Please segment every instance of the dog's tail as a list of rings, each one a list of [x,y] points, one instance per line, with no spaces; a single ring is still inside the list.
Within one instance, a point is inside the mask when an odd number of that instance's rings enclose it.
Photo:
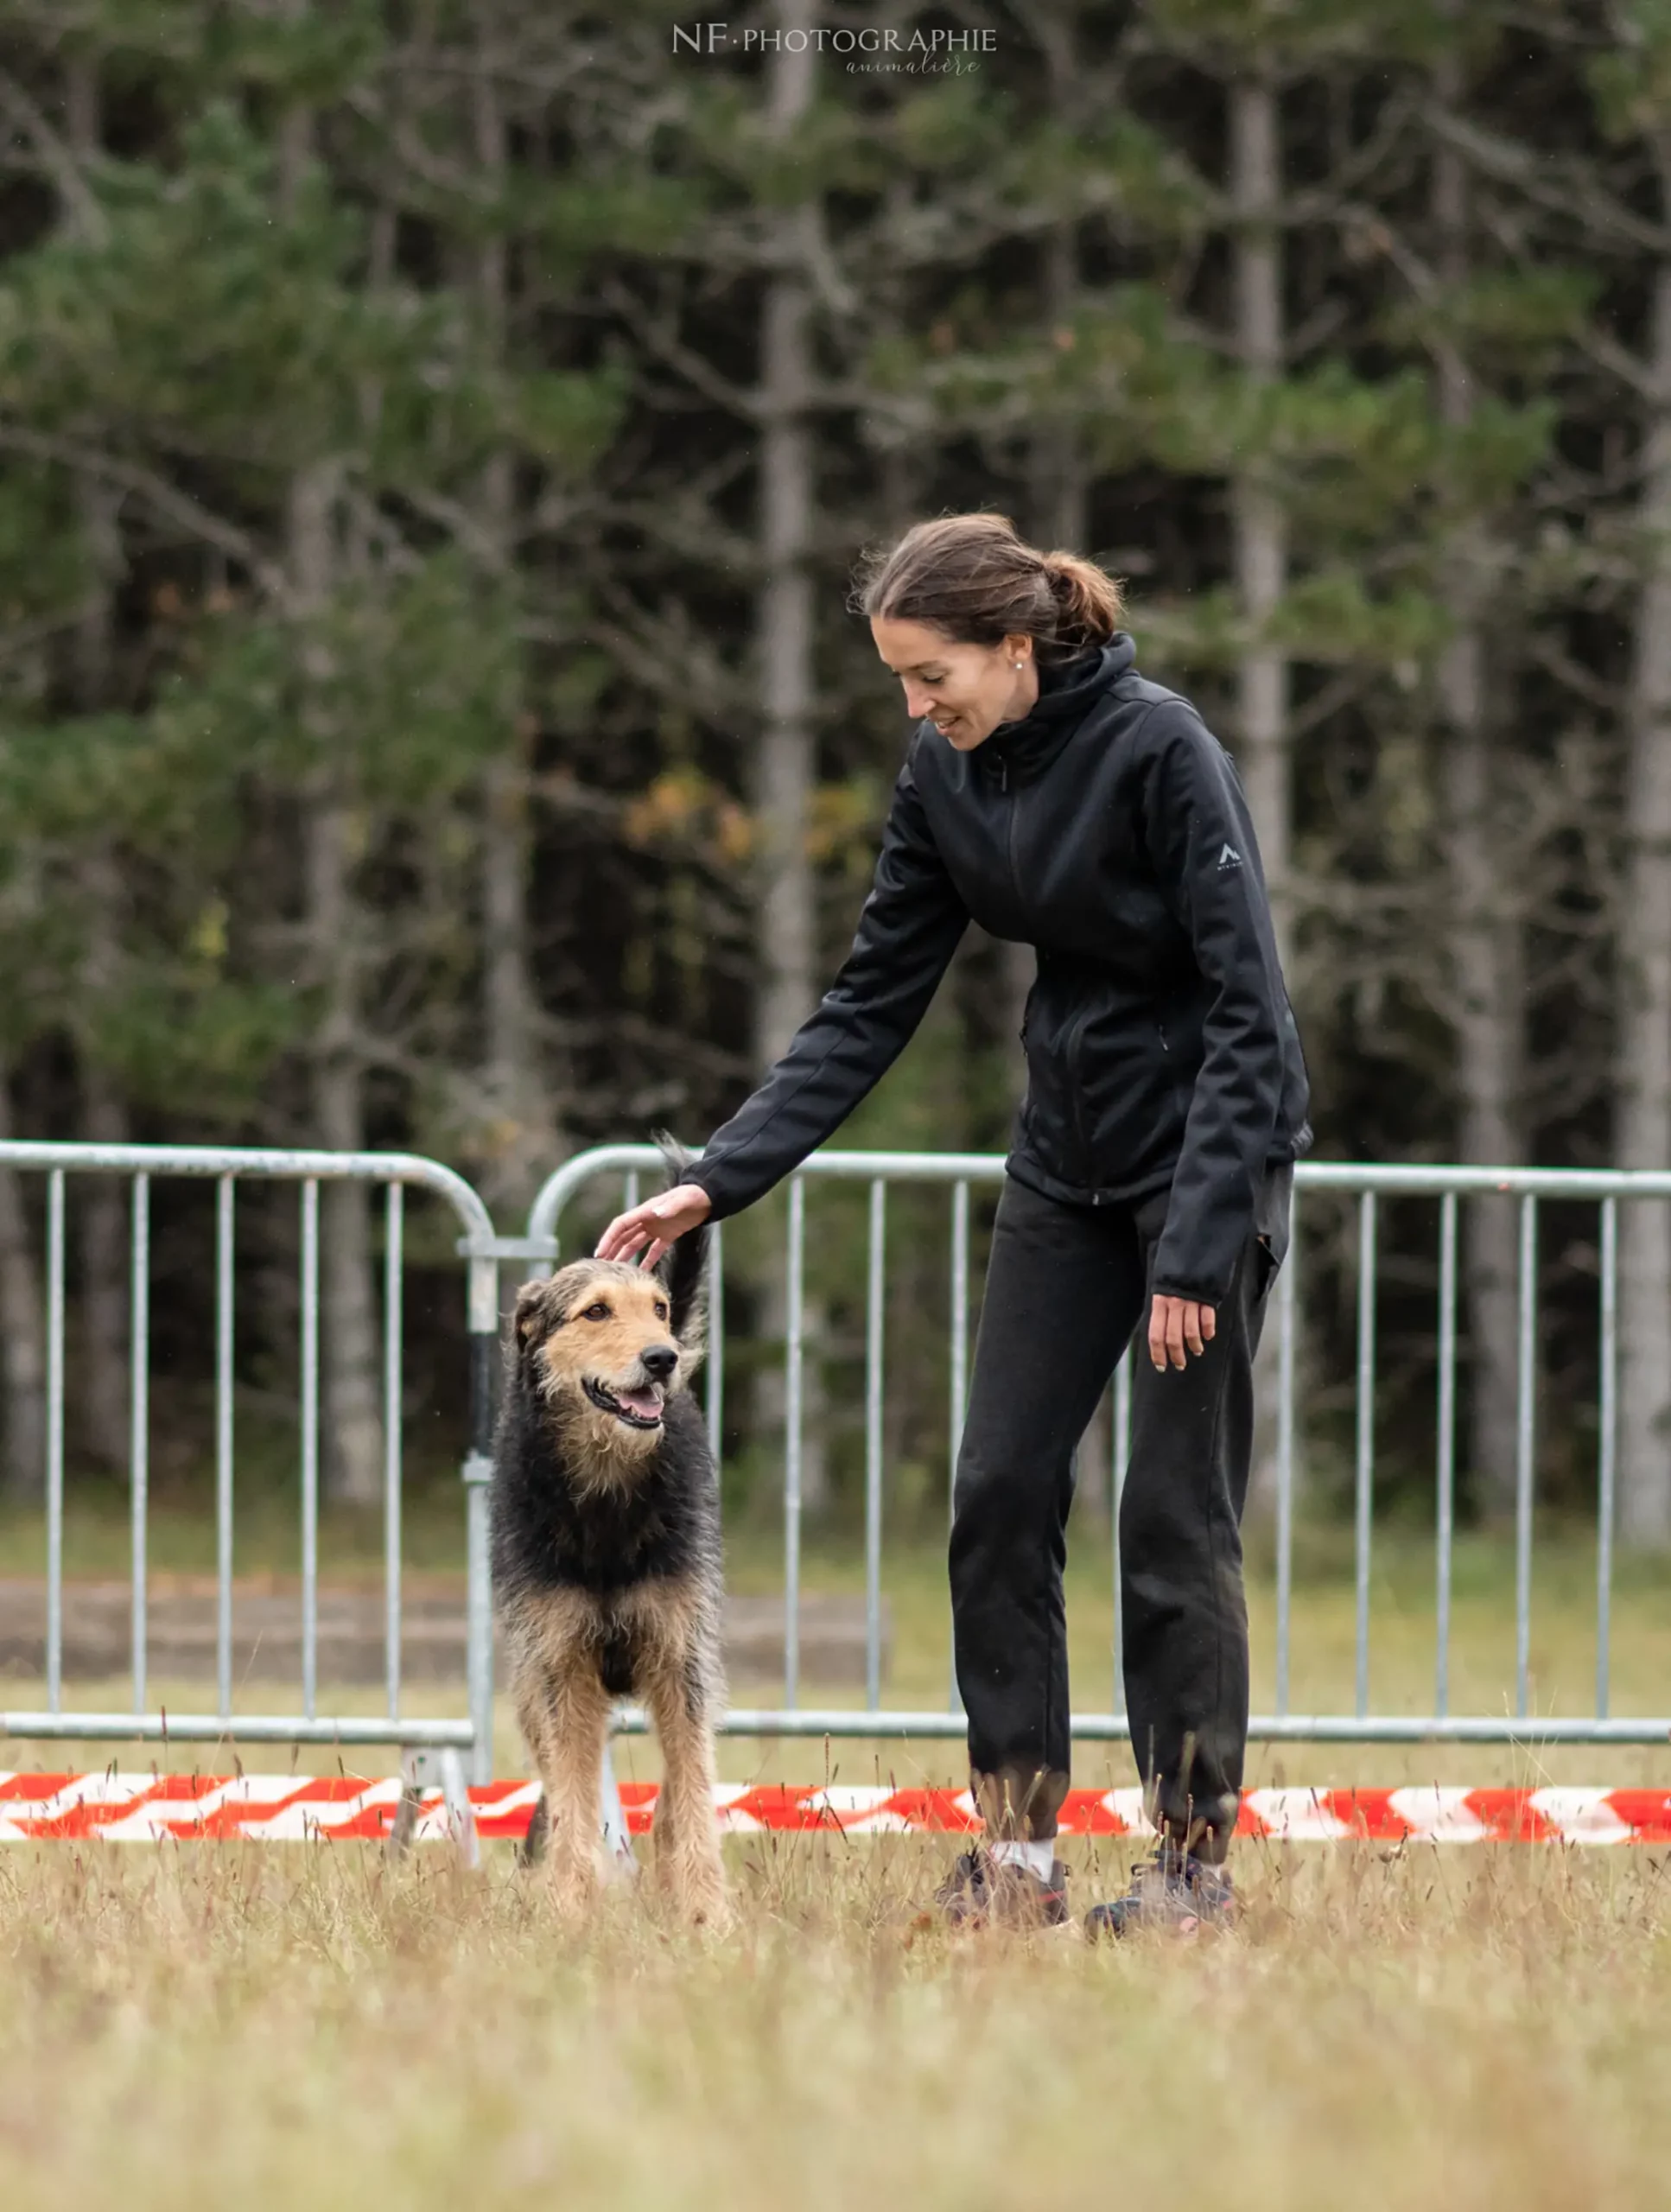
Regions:
[[[706,1265],[709,1236],[705,1224],[678,1237],[660,1264],[669,1292],[671,1332],[689,1355],[700,1351],[706,1334]],[[691,1157],[667,1131],[654,1131],[654,1140],[664,1158],[669,1190],[683,1181]]]

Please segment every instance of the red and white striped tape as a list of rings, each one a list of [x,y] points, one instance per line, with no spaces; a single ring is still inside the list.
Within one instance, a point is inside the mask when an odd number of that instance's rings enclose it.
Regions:
[[[96,1838],[122,1841],[244,1838],[274,1841],[386,1838],[400,1798],[399,1778],[159,1776],[107,1773],[71,1775],[0,1773],[0,1841]],[[1261,1789],[1245,1792],[1237,1833],[1284,1841],[1547,1841],[1580,1844],[1671,1843],[1671,1789],[1402,1788],[1329,1790]],[[726,1833],[836,1831],[848,1834],[970,1830],[979,1825],[968,1791],[844,1785],[731,1785],[716,1787],[715,1807]],[[1147,1834],[1139,1789],[1070,1791],[1058,1823],[1066,1835]],[[486,1839],[522,1836],[539,1789],[530,1781],[494,1783],[469,1791],[480,1834]],[[649,1830],[657,1786],[624,1782],[619,1795],[632,1834]],[[414,1840],[439,1840],[449,1833],[441,1791],[424,1791]]]

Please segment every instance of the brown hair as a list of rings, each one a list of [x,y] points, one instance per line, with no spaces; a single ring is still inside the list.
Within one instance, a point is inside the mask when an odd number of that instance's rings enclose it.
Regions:
[[[850,606],[867,618],[919,621],[937,626],[954,642],[994,645],[1009,633],[1031,636],[1040,662],[1055,662],[1110,639],[1123,625],[1124,607],[1119,584],[1092,561],[1066,550],[1041,550],[1022,542],[1007,515],[982,512],[944,516],[914,525],[890,549],[866,553]]]

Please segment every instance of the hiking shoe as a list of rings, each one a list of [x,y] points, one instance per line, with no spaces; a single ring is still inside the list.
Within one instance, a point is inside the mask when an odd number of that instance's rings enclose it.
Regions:
[[[995,1859],[983,1847],[977,1846],[958,1858],[947,1878],[936,1890],[934,1902],[952,1926],[975,1928],[993,1923],[1017,1929],[1055,1927],[1068,1924],[1071,1917],[1066,1897],[1067,1866],[1058,1859],[1053,1861],[1048,1882],[1026,1867]]]
[[[1160,1928],[1187,1936],[1203,1927],[1223,1928],[1235,1924],[1241,1906],[1227,1870],[1165,1846],[1154,1857],[1133,1867],[1129,1888],[1123,1896],[1091,1908],[1085,1918],[1086,1934],[1093,1939]]]

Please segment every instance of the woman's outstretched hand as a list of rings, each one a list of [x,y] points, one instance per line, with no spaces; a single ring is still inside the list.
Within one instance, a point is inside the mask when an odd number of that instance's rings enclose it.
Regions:
[[[644,1202],[613,1218],[606,1228],[594,1250],[599,1258],[630,1260],[635,1253],[643,1252],[639,1265],[652,1268],[679,1236],[701,1225],[710,1214],[712,1203],[707,1191],[694,1184],[683,1184]]]
[[[1208,1305],[1158,1294],[1153,1298],[1147,1340],[1153,1365],[1158,1370],[1185,1368],[1187,1351],[1199,1356],[1216,1333],[1216,1310]]]

